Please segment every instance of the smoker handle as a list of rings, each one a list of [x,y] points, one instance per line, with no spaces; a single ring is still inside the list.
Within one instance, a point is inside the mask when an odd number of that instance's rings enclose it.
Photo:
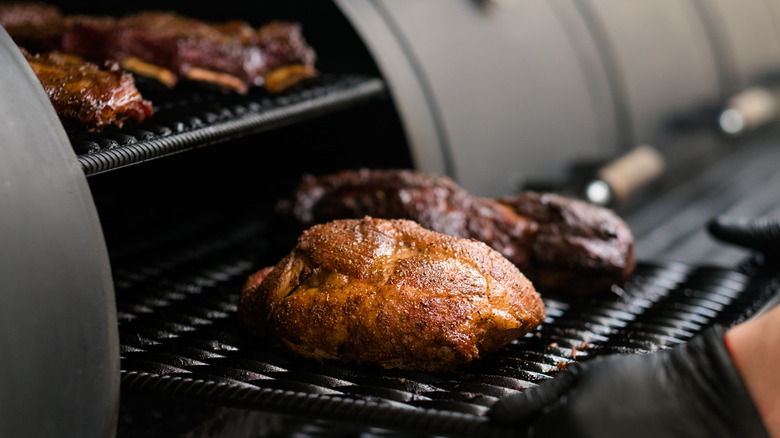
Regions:
[[[780,115],[780,97],[777,89],[755,86],[742,91],[736,94],[729,99],[725,107],[718,117],[718,126],[723,133],[733,136],[743,135],[775,122]]]
[[[117,319],[109,260],[96,209],[86,180],[63,128],[48,98],[26,60],[4,29],[0,27],[0,167],[0,288],[0,357],[0,437],[32,436],[37,437],[77,436],[82,437],[113,437],[116,433],[119,399],[119,347]]]
[[[640,145],[629,152],[608,163],[597,170],[595,178],[587,183],[584,190],[584,194],[587,199],[597,205],[608,206],[626,199],[634,192],[656,180],[665,172],[666,166],[665,158],[657,149],[649,145]]]

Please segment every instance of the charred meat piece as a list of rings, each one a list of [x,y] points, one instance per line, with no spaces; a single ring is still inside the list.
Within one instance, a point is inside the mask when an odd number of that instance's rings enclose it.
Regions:
[[[54,25],[61,25],[63,20],[63,15],[60,9],[56,6],[44,3],[31,1],[32,2],[0,2],[0,24],[9,32],[22,32],[27,30],[38,32],[43,28]]]
[[[303,37],[299,23],[274,21],[258,28],[251,27],[248,23],[238,20],[219,23],[213,23],[165,11],[144,11],[123,17],[80,15],[63,15],[57,7],[40,3],[0,3],[0,24],[4,24],[16,43],[32,51],[58,51],[76,55],[97,63],[109,60],[119,62],[122,67],[138,74],[152,77],[169,86],[173,86],[181,79],[207,82],[243,93],[251,86],[263,86],[271,92],[278,92],[294,84],[317,75],[315,67],[316,54]]]
[[[21,46],[32,52],[45,52],[57,48],[60,36],[65,27],[65,18],[59,7],[41,2],[0,2],[0,26],[4,27],[16,44]]]
[[[42,85],[64,126],[69,127],[77,127],[95,131],[100,130],[110,125],[122,126],[125,121],[130,120],[140,122],[153,114],[152,104],[143,98],[135,86],[133,78],[129,73],[121,71],[116,64],[109,64],[104,68],[75,56],[54,52],[42,54],[32,54],[23,49],[23,53]]]
[[[279,203],[280,212],[293,216],[304,226],[341,218],[357,218],[367,215],[382,218],[402,218],[416,221],[428,229],[458,237],[476,239],[486,243],[517,265],[539,290],[562,290],[568,293],[584,294],[607,290],[614,284],[620,284],[629,278],[635,266],[632,234],[626,224],[611,211],[585,202],[548,193],[525,193],[500,199],[493,199],[473,196],[449,178],[401,169],[380,170],[360,169],[319,176],[306,175],[290,199]]]
[[[256,335],[275,339],[299,355],[315,359],[373,364],[388,368],[430,371],[447,371],[482,357],[533,330],[544,320],[544,304],[531,284],[514,265],[482,242],[457,238],[428,230],[410,220],[385,220],[365,217],[361,219],[344,219],[314,226],[302,233],[294,249],[274,267],[260,270],[249,278],[242,291],[239,304],[239,321]]]
[[[608,289],[612,284],[620,284],[629,279],[635,267],[634,242],[632,233],[626,224],[610,210],[586,202],[548,193],[524,192],[516,195],[498,198],[497,202],[510,208],[520,217],[531,219],[535,225],[528,256],[530,265],[528,275],[539,279],[540,287],[551,289],[581,290],[585,292]]]
[[[276,21],[256,29],[241,21],[213,24],[168,12],[147,11],[121,18],[82,16],[70,16],[68,28],[62,33],[61,50],[91,59],[111,59],[140,74],[153,76],[170,86],[182,79],[208,82],[243,93],[251,86],[264,86],[271,91],[278,91],[300,80],[316,76],[314,51],[303,38],[299,24]]]

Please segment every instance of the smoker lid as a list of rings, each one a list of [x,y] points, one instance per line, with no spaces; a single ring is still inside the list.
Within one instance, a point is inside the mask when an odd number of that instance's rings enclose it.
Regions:
[[[0,252],[0,319],[3,327],[0,342],[3,358],[0,365],[0,436],[56,436],[60,435],[106,437],[115,434],[119,399],[119,348],[116,314],[109,260],[97,214],[84,176],[51,104],[30,67],[4,29],[0,28],[0,97],[0,156],[0,240],[4,249]]]
[[[240,289],[249,274],[276,261],[270,254],[278,228],[264,221],[228,222],[221,220],[193,228],[190,233],[171,239],[150,238],[149,242],[137,242],[114,256],[122,363],[122,389],[127,394],[151,397],[168,396],[232,407],[246,408],[316,419],[348,422],[394,430],[444,436],[500,436],[511,432],[491,423],[485,414],[496,400],[550,378],[570,364],[606,354],[639,353],[666,348],[685,341],[714,323],[728,326],[748,316],[779,291],[776,277],[722,268],[671,263],[641,263],[630,284],[600,296],[575,299],[546,298],[547,318],[538,330],[491,355],[449,373],[414,372],[304,359],[250,335],[238,325],[235,312]],[[156,240],[166,242],[163,248],[154,244]]]
[[[577,16],[576,7],[565,2],[506,2],[429,0],[423,3],[412,0],[339,0],[335,2],[365,42],[387,82],[406,130],[416,168],[450,177],[476,195],[494,197],[514,193],[524,182],[564,178],[571,162],[577,160],[595,160],[621,153],[627,146],[622,102],[624,98],[611,81],[608,60],[603,60],[584,20]]]

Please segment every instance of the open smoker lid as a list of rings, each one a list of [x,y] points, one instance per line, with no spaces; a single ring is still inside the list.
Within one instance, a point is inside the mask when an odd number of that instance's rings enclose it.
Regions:
[[[565,171],[564,164],[574,160],[614,155],[620,143],[618,120],[606,71],[582,22],[566,23],[561,20],[555,6],[546,2],[396,1],[337,0],[337,4],[356,29],[373,55],[388,85],[404,124],[416,167],[422,170],[449,176],[473,193],[483,196],[497,196],[515,192],[524,179],[554,178]],[[572,32],[582,37],[570,37]]]
[[[0,297],[0,320],[3,328],[0,343],[3,358],[0,363],[0,436],[55,436],[59,435],[103,437],[115,436],[119,398],[119,350],[116,311],[109,261],[98,217],[86,180],[60,122],[39,82],[16,46],[0,26],[0,93],[2,100],[0,107],[0,154],[0,241],[4,245],[0,255],[0,276],[4,289]]]
[[[651,145],[659,149],[671,165],[681,165],[711,152],[720,139],[707,137],[701,146],[690,140],[692,135],[713,134],[710,111],[722,105],[722,99],[750,85],[778,75],[780,46],[776,43],[777,11],[763,0],[695,2],[667,0],[619,3],[603,0],[529,2],[506,0],[429,0],[335,0],[364,41],[386,81],[403,121],[417,169],[449,176],[474,194],[493,197],[514,193],[524,185],[568,179],[574,166],[610,161],[640,145]]]

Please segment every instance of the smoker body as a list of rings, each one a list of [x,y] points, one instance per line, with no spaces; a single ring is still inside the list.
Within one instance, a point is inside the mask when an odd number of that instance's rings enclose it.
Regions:
[[[69,12],[118,14],[153,6],[211,19],[247,17],[255,24],[279,17],[302,21],[306,37],[318,52],[322,81],[277,97],[254,91],[244,98],[188,86],[167,93],[151,87],[162,113],[143,125],[106,134],[65,132],[20,53],[5,32],[0,32],[2,71],[0,191],[3,295],[0,308],[5,329],[0,348],[14,358],[0,364],[0,434],[108,436],[140,430],[189,436],[208,429],[218,436],[240,436],[278,425],[276,415],[358,423],[408,432],[453,435],[499,434],[483,414],[495,400],[557,373],[556,363],[589,357],[564,356],[584,344],[598,345],[592,355],[663,348],[685,340],[713,322],[733,323],[748,316],[777,292],[741,269],[750,252],[722,246],[708,237],[702,225],[717,213],[756,216],[780,213],[780,177],[772,165],[778,136],[771,124],[738,137],[721,132],[716,117],[734,95],[753,86],[773,89],[780,67],[780,2],[660,1],[555,0],[550,2],[417,0],[337,0],[332,3],[297,1],[275,6],[228,3],[221,10],[185,3],[114,5],[85,2],[62,5]],[[613,301],[582,307],[550,300],[552,320],[540,337],[549,344],[525,340],[506,355],[513,368],[494,362],[458,376],[383,373],[307,363],[254,347],[234,325],[235,292],[249,271],[278,259],[289,246],[274,219],[274,203],[285,196],[303,174],[362,167],[406,167],[446,175],[480,197],[510,194],[543,182],[548,189],[570,189],[580,169],[597,169],[643,145],[652,145],[665,160],[663,172],[616,207],[636,233],[642,275],[667,292],[653,295],[654,305],[625,320],[603,314]],[[692,310],[656,319],[653,311],[671,312],[681,300],[703,300],[685,293],[727,294]],[[152,420],[151,407],[158,398],[166,400],[162,415],[181,419],[175,434]]]

